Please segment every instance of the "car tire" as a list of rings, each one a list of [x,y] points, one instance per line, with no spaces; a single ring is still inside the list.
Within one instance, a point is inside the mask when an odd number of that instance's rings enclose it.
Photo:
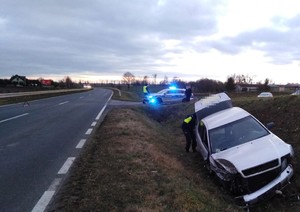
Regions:
[[[163,102],[161,98],[157,98],[158,103],[160,104],[164,103]]]

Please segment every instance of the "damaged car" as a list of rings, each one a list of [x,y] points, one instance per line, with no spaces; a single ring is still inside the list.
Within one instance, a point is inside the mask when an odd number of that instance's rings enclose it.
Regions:
[[[239,205],[248,206],[273,195],[280,192],[285,186],[289,184],[294,172],[292,164],[292,159],[294,154],[292,146],[286,143],[274,134],[267,128],[273,124],[265,126],[251,114],[241,108],[232,106],[231,99],[224,93],[220,93],[201,100],[195,103],[195,112],[197,116],[197,122],[195,130],[197,145],[197,149],[207,163],[208,170],[216,176],[223,186],[236,196],[236,201]]]

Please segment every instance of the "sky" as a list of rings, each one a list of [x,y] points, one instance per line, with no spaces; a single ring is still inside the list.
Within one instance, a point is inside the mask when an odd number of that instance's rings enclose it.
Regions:
[[[8,78],[16,74],[32,78],[41,78],[58,80],[68,76],[73,80],[96,82],[103,80],[120,80],[125,72],[130,72],[141,79],[145,76],[152,77],[157,74],[157,80],[166,77],[170,80],[176,77],[182,80],[191,81],[207,78],[225,82],[233,74],[250,76],[254,82],[263,82],[267,78],[277,84],[300,83],[300,1],[290,0],[111,0],[0,0],[0,78]]]

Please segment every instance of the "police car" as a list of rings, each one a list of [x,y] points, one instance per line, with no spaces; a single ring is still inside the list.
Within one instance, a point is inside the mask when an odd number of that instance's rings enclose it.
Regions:
[[[147,98],[148,102],[153,104],[158,103],[160,104],[164,102],[171,101],[181,101],[184,97],[185,99],[185,89],[183,89],[171,86],[171,87],[162,90],[156,93],[153,93],[149,94]]]
[[[282,191],[280,191],[285,185],[289,184],[294,172],[293,167],[291,163],[294,153],[292,146],[288,144],[272,133],[269,129],[272,124],[265,126],[249,113],[241,108],[232,106],[231,99],[224,93],[220,93],[201,100],[195,103],[195,111],[197,118],[197,123],[195,129],[197,144],[197,150],[201,153],[203,158],[207,163],[207,167],[210,172],[215,174],[216,178],[230,191],[236,195],[237,203],[248,206]]]

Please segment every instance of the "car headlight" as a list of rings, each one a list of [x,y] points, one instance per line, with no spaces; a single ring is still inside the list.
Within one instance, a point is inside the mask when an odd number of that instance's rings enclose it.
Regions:
[[[292,155],[288,154],[282,157],[281,158],[281,171],[284,171],[291,162],[291,156]]]
[[[293,157],[294,157],[294,153],[295,155],[293,147],[290,145],[290,156]]]
[[[237,169],[235,167],[230,161],[223,159],[218,159],[217,161],[220,167],[220,165],[221,165],[223,169],[227,171],[229,173],[234,174],[238,173]]]
[[[286,158],[285,157],[281,163],[281,171],[284,171],[288,165],[288,163]]]
[[[229,181],[233,179],[234,179],[238,172],[235,167],[232,163],[224,159],[218,159],[214,161],[214,168],[212,168],[216,174],[221,180],[225,181]]]

